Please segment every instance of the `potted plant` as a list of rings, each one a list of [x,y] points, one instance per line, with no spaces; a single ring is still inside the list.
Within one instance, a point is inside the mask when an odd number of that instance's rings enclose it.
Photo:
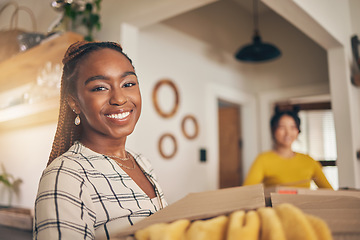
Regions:
[[[93,34],[95,29],[100,30],[101,29],[100,14],[100,10],[101,0],[56,0],[51,3],[51,6],[57,11],[62,12],[61,18],[57,22],[51,31],[67,31],[82,32],[85,27],[86,31],[84,38],[85,40],[92,41],[94,40]]]
[[[19,190],[19,186],[22,181],[20,178],[15,179],[13,176],[13,175],[7,173],[5,170],[4,166],[2,164],[3,173],[0,174],[0,185],[1,183],[3,184],[5,188],[2,188],[8,191],[8,204],[4,206],[6,207],[10,207],[12,203],[12,198],[14,193],[18,194]]]

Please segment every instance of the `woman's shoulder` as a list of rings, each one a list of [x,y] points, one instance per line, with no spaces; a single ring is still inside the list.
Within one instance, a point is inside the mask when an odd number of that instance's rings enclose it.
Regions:
[[[258,154],[257,158],[260,159],[268,159],[266,158],[271,157],[277,154],[273,151],[271,150],[267,150],[269,151],[265,151]]]
[[[271,150],[267,150],[269,151],[265,151],[258,154],[255,160],[256,163],[259,164],[266,164],[271,160],[273,160],[276,156],[276,154]]]
[[[75,171],[81,171],[83,168],[83,162],[85,161],[86,157],[83,153],[82,145],[77,142],[75,142],[68,150],[56,158],[45,168],[44,173],[55,172],[62,168],[63,169],[71,169]]]
[[[309,154],[296,152],[297,157],[302,159],[306,159],[310,161],[315,161]]]

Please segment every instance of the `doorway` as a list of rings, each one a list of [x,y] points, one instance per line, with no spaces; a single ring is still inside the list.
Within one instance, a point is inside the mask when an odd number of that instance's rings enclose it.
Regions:
[[[218,107],[219,129],[219,188],[226,188],[230,187],[241,186],[243,181],[242,146],[241,116],[241,106],[239,105],[222,100],[218,100]]]

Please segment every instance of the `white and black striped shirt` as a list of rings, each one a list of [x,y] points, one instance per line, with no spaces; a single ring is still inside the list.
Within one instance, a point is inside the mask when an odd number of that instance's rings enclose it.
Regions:
[[[112,235],[159,210],[154,200],[150,199],[136,183],[111,159],[87,148],[78,141],[65,153],[53,161],[44,171],[40,180],[38,192],[35,204],[34,231],[33,239],[69,239],[73,240],[80,239],[109,239]],[[163,193],[157,181],[150,163],[142,156],[129,151],[142,169],[148,178],[154,185],[157,197],[161,205],[165,207],[167,204],[164,198]]]

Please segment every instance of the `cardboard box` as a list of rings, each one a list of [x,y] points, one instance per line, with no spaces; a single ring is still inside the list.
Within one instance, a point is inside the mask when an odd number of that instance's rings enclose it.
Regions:
[[[334,240],[351,240],[360,239],[360,191],[350,191],[344,190],[340,191],[326,190],[321,189],[317,190],[312,190],[301,188],[277,187],[270,193],[271,203],[273,207],[283,203],[290,203],[296,206],[306,213],[322,218],[328,225],[332,232]]]
[[[126,239],[140,229],[142,229],[152,224],[163,222],[171,222],[180,219],[196,220],[209,218],[224,214],[228,214],[236,210],[248,210],[260,208],[265,206],[264,188],[262,184],[250,186],[237,187],[197,193],[191,193],[182,199],[168,206],[160,211],[124,230],[118,235],[116,239]]]
[[[336,191],[328,189],[319,189],[313,190],[306,188],[300,188],[284,186],[277,186],[273,187],[266,187],[265,190],[265,197],[270,197],[270,193],[288,194],[319,195],[329,195],[338,196],[340,195],[345,196],[351,196],[360,198],[360,191],[358,190],[338,190]]]
[[[115,239],[119,240],[134,239],[132,236],[137,230],[142,229],[152,224],[164,222],[172,222],[179,219],[187,219],[192,220],[205,219],[221,215],[226,215],[236,210],[254,210],[261,207],[270,206],[274,206],[284,203],[290,203],[300,208],[304,212],[321,218],[326,221],[333,234],[334,240],[351,240],[360,239],[360,191],[351,191],[315,190],[311,190],[303,188],[281,187],[264,188],[262,184],[247,186],[223,189],[212,191],[196,193],[192,193],[180,200],[149,217],[122,231]]]

